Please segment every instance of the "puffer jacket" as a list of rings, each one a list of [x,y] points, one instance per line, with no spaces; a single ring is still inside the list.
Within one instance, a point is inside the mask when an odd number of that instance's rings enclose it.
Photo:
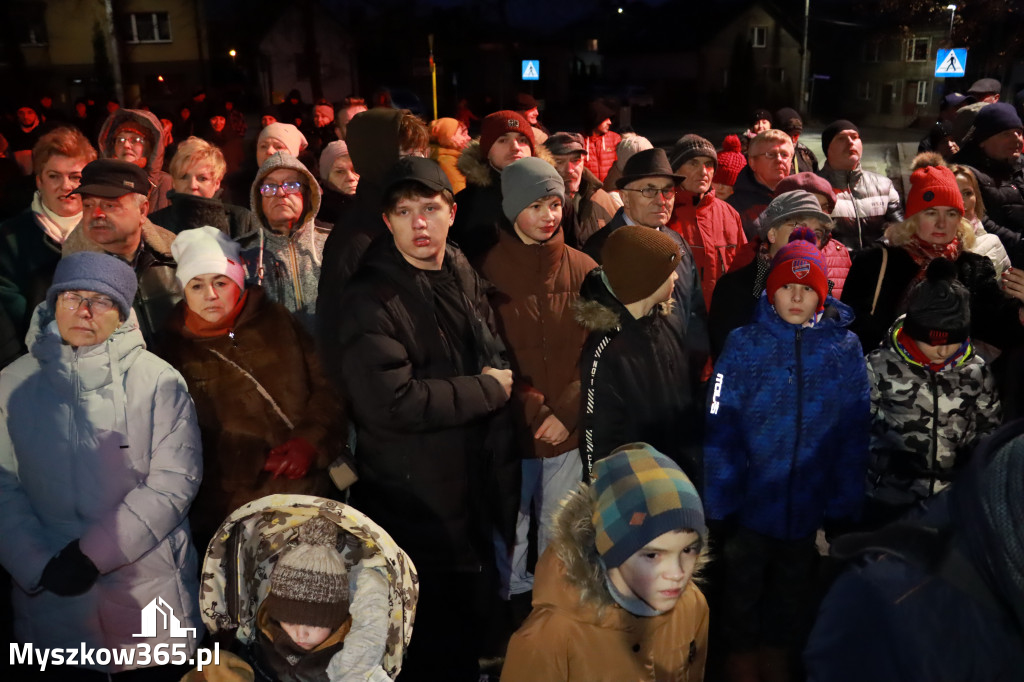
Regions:
[[[139,327],[148,348],[154,347],[170,313],[182,297],[181,288],[175,277],[176,265],[171,252],[171,245],[176,235],[146,219],[142,226],[140,250],[129,264],[133,266],[138,278],[138,289],[133,305]],[[106,253],[101,247],[87,238],[83,229],[75,228],[62,246],[62,257],[81,251]]]
[[[991,159],[975,144],[967,142],[954,157],[954,162],[969,166],[975,174],[987,214],[996,224],[1020,234],[1024,233],[1024,164],[1019,159],[1014,162],[1004,162]]]
[[[902,222],[903,217],[899,195],[890,179],[882,175],[858,168],[848,172],[834,169],[826,162],[818,175],[829,181],[835,192],[837,200],[831,215],[835,222],[833,237],[843,243],[848,249],[858,250],[870,247],[881,238],[888,224]]]
[[[182,373],[194,398],[204,445],[205,476],[191,513],[195,537],[209,539],[227,514],[246,503],[270,494],[291,493],[325,496],[333,489],[325,469],[341,451],[347,434],[344,416],[339,402],[326,379],[308,333],[284,307],[269,300],[260,287],[248,287],[245,302],[229,335],[201,338],[189,333],[184,324],[185,303],[181,301],[169,320],[160,354]],[[275,478],[263,469],[268,451],[297,436],[307,440],[316,450],[316,457],[307,475],[300,479]],[[291,422],[290,427],[243,373],[241,369],[255,377]]]
[[[700,277],[705,306],[709,309],[714,288],[719,278],[727,272],[740,247],[748,242],[739,215],[734,208],[716,197],[713,189],[700,196],[677,187],[674,208],[668,227],[681,235],[690,248]]]
[[[1001,240],[996,234],[992,234],[987,231],[983,222],[976,218],[970,222],[974,230],[975,242],[970,251],[988,258],[992,261],[997,277],[1001,276],[1004,271],[1011,267],[1011,260]]]
[[[590,331],[580,356],[581,388],[581,455],[588,475],[594,463],[625,443],[646,442],[678,463],[700,491],[702,478],[701,436],[702,432],[701,406],[695,398],[688,350],[670,323],[672,302],[659,304],[641,319],[636,319],[610,291],[602,269],[587,274],[576,307],[576,318]]]
[[[53,309],[46,302],[37,308],[29,336],[29,352],[0,373],[0,534],[0,562],[12,577],[16,638],[40,648],[125,648],[185,645],[186,655],[192,657],[203,634],[198,611],[198,569],[186,514],[202,477],[201,443],[193,404],[182,378],[170,365],[146,351],[133,313],[102,345],[76,348],[63,344],[55,329]],[[40,576],[49,560],[75,538],[101,574],[91,588],[81,596],[63,597],[39,589]],[[183,628],[198,628],[191,638],[173,638],[167,628],[157,627],[155,636],[143,637],[145,609],[159,599],[169,607]],[[86,666],[114,673],[133,666],[111,664]]]
[[[315,329],[315,315],[324,246],[332,227],[316,221],[322,193],[315,176],[295,157],[282,152],[268,158],[258,172],[250,190],[250,206],[261,227],[256,233],[240,241],[247,271],[247,283],[261,285],[271,300],[281,304],[294,314],[312,334]],[[283,167],[296,171],[305,177],[309,190],[304,213],[288,235],[272,231],[263,212],[259,189],[268,174]]]
[[[728,199],[727,203],[736,210],[741,219],[743,228],[748,241],[753,241],[758,235],[756,221],[775,196],[773,190],[759,181],[750,166],[748,165],[743,167],[737,176],[733,193]]]
[[[731,332],[715,367],[707,417],[705,510],[710,519],[723,520],[734,516],[741,526],[784,541],[811,538],[825,520],[850,521],[860,517],[864,492],[870,408],[868,378],[857,337],[845,328],[854,317],[849,307],[829,297],[821,321],[809,328],[784,322],[764,295],[759,303],[754,322]]]
[[[565,245],[562,230],[558,230],[548,241],[541,244],[528,245],[511,233],[511,225],[499,233],[499,242],[484,258],[478,272],[495,286],[489,293],[489,300],[496,317],[499,332],[506,343],[515,380],[513,395],[516,401],[521,448],[524,457],[554,457],[578,447],[579,392],[580,388],[578,362],[587,331],[574,319],[572,306],[577,301],[583,278],[598,265],[586,255]],[[569,432],[568,438],[556,447],[536,439],[532,436],[550,414],[556,416]]]
[[[259,222],[250,210],[214,199],[190,194],[180,194],[171,189],[168,193],[170,205],[159,211],[150,213],[149,219],[154,223],[176,234],[188,229],[193,229],[204,226],[214,226],[236,241],[246,241],[256,237],[259,227]]]
[[[501,677],[502,682],[564,681],[569,682],[615,682],[639,680],[665,682],[698,682],[703,680],[706,660],[709,611],[705,597],[691,578],[673,609],[661,615],[649,617],[634,616],[617,604],[606,587],[606,574],[598,560],[592,518],[597,502],[592,488],[574,491],[556,514],[552,542],[540,558],[536,568],[533,595],[533,611],[510,640]]]
[[[849,250],[842,242],[835,238],[830,238],[820,249],[825,256],[828,273],[828,279],[830,283],[830,295],[841,301],[842,293],[846,279],[852,266],[852,261]]]
[[[584,162],[587,169],[603,182],[608,173],[617,159],[617,147],[622,138],[617,132],[609,131],[603,135],[591,134],[584,138],[585,149],[587,153]]]
[[[990,369],[969,343],[952,363],[938,371],[933,371],[913,359],[896,341],[896,336],[903,325],[904,316],[895,321],[884,346],[867,355],[868,372],[871,384],[871,407],[872,413],[868,486],[868,496],[888,505],[909,506],[946,488],[959,464],[958,459],[970,453],[980,440],[999,426],[1001,410],[994,377]]]
[[[153,141],[145,169],[148,173],[151,186],[148,196],[149,202],[148,213],[153,213],[170,205],[168,194],[172,187],[172,177],[163,170],[165,150],[163,127],[156,115],[149,111],[120,108],[108,117],[102,126],[98,138],[98,147],[101,158],[114,158],[114,149],[115,143],[113,136],[121,124],[128,122],[133,122],[143,127],[147,132],[147,137]]]

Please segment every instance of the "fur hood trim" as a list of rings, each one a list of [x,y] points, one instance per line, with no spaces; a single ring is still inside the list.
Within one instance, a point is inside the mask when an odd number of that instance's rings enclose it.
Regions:
[[[114,158],[114,143],[113,134],[122,124],[131,122],[140,127],[146,132],[152,143],[147,162],[146,171],[151,174],[161,172],[163,167],[165,149],[163,127],[156,115],[150,111],[121,108],[110,115],[104,123],[98,136],[99,149],[101,158]]]
[[[633,319],[632,315],[622,303],[616,299],[606,284],[602,268],[597,268],[588,273],[581,288],[580,297],[573,305],[574,316],[577,322],[589,331],[606,333],[619,330]],[[671,315],[673,308],[673,298],[656,305],[656,314],[663,316]]]
[[[147,218],[142,226],[142,239],[145,244],[154,251],[167,258],[172,258],[171,245],[176,237],[174,233],[153,223]],[[81,228],[81,222],[69,235],[62,248],[62,257],[78,252],[85,251],[102,253],[105,251],[101,247],[88,239]]]
[[[456,165],[466,178],[467,185],[486,187],[491,186],[494,180],[495,174],[487,159],[482,155],[479,140],[473,140],[462,152]],[[554,166],[554,158],[543,145],[535,145],[534,156],[543,160]]]

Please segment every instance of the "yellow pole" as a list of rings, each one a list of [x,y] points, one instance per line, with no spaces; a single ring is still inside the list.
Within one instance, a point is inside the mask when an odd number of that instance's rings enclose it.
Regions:
[[[432,82],[433,106],[433,117],[435,121],[438,117],[437,79],[436,77],[436,64],[434,60],[433,49],[434,36],[431,33],[428,37],[428,42],[430,53],[429,60]]]

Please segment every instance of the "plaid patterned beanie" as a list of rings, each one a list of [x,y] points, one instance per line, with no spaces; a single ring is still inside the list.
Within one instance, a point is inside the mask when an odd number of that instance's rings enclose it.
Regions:
[[[274,568],[270,578],[270,591],[264,603],[268,615],[279,622],[336,629],[347,619],[349,611],[349,593],[348,574],[341,556],[337,550],[338,526],[323,517],[316,517],[301,525],[298,531],[298,544],[286,549]]]
[[[650,541],[667,532],[689,529],[706,538],[706,529],[703,507],[695,487],[675,462],[646,443],[631,443],[617,448],[611,455],[598,461],[594,467],[595,480],[593,484],[597,494],[597,507],[592,518],[594,524],[597,550],[608,569],[618,567]]]

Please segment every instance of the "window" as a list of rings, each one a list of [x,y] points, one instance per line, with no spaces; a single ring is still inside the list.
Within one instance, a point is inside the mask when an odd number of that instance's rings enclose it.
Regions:
[[[906,42],[906,52],[905,61],[927,61],[929,57],[930,47],[930,39],[926,37],[924,38],[909,38]]]
[[[927,105],[929,101],[929,81],[925,80],[917,82],[916,104],[921,105]]]
[[[20,3],[14,6],[11,17],[14,23],[14,29],[20,45],[25,46],[40,46],[48,44],[48,36],[44,17],[45,13],[45,4],[40,2],[30,2],[28,3]]]
[[[753,48],[762,48],[766,47],[767,39],[767,26],[753,26],[750,30],[751,43]]]
[[[171,37],[168,14],[167,12],[144,12],[142,13],[133,13],[126,15],[124,28],[126,37],[128,43],[144,43],[171,42]]]
[[[870,82],[859,82],[857,85],[857,99],[862,100],[872,100],[872,90]]]
[[[862,61],[870,63],[875,63],[879,61],[880,49],[880,41],[868,41],[863,44],[862,53]]]
[[[781,84],[785,82],[784,77],[785,75],[784,68],[780,67],[764,67],[764,76],[766,81],[768,82]]]
[[[599,51],[599,42],[597,38],[587,40],[587,48],[586,46],[587,51],[595,52]]]

